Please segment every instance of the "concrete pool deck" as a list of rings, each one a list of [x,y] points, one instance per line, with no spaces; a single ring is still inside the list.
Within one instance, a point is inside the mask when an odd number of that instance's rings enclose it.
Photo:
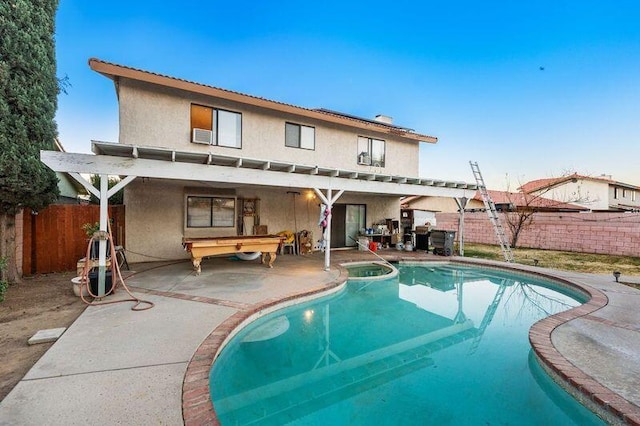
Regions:
[[[138,297],[155,302],[155,308],[141,312],[131,311],[132,303],[120,303],[88,308],[34,366],[0,404],[0,425],[142,424],[216,424],[208,393],[208,371],[216,350],[238,325],[251,316],[273,307],[283,300],[293,300],[298,295],[320,293],[340,286],[346,279],[345,270],[337,266],[341,261],[374,260],[371,254],[353,251],[334,251],[331,271],[323,271],[323,254],[278,256],[273,269],[266,268],[257,261],[243,262],[217,258],[204,261],[202,275],[194,276],[189,262],[133,265],[137,272],[126,281]],[[614,277],[556,271],[537,267],[520,266],[526,272],[548,275],[586,285],[593,298],[590,303],[542,321],[532,328],[530,339],[537,355],[550,373],[573,385],[573,393],[588,404],[597,404],[610,421],[640,425],[640,291],[614,282]],[[456,260],[437,256],[389,250],[380,253],[391,260]],[[505,263],[480,261],[464,258],[465,262],[499,266]],[[108,299],[124,298],[124,291]]]

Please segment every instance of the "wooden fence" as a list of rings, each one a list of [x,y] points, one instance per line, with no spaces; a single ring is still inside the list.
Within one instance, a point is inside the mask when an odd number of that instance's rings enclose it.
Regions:
[[[61,272],[75,270],[77,261],[86,255],[88,238],[81,226],[86,223],[94,223],[99,221],[99,205],[64,205],[52,205],[34,214],[28,209],[24,209],[23,220],[23,256],[22,269],[25,276],[42,273]],[[109,206],[109,215],[116,245],[124,245],[125,239],[125,205]]]

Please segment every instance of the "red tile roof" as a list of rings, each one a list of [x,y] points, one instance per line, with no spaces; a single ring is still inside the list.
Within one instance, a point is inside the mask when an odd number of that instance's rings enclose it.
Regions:
[[[520,192],[510,192],[504,191],[488,190],[489,195],[494,203],[495,204],[512,204],[516,207],[524,207],[540,209],[551,209],[574,210],[588,210],[587,208],[577,205],[558,201],[538,196],[534,196]],[[473,198],[473,199],[482,201],[482,196],[478,190]]]

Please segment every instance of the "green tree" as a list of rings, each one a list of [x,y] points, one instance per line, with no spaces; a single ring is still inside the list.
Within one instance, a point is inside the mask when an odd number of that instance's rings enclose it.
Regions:
[[[20,279],[15,257],[15,215],[26,207],[38,210],[53,202],[58,196],[57,179],[53,171],[39,161],[39,150],[53,149],[53,141],[57,134],[54,118],[57,105],[57,96],[60,90],[56,72],[54,33],[57,0],[12,0],[0,2],[0,256],[7,259],[6,271],[1,272],[0,278],[13,282]]]
[[[123,198],[124,190],[122,189],[109,198],[108,203],[110,205],[119,205],[123,204]],[[99,190],[100,190],[100,184],[101,180],[100,175],[92,174],[90,177],[90,181],[93,186]],[[112,176],[108,178],[108,188],[110,189],[114,186],[120,182],[120,178]],[[93,204],[99,204],[100,200],[91,193],[90,202]]]

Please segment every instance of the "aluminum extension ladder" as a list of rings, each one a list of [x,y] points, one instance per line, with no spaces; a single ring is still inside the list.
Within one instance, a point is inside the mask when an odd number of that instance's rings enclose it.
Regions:
[[[514,261],[513,255],[502,225],[496,211],[495,205],[488,192],[477,162],[470,161],[470,165],[475,178],[485,206],[487,213],[492,224],[503,253],[506,262],[513,263]]]

